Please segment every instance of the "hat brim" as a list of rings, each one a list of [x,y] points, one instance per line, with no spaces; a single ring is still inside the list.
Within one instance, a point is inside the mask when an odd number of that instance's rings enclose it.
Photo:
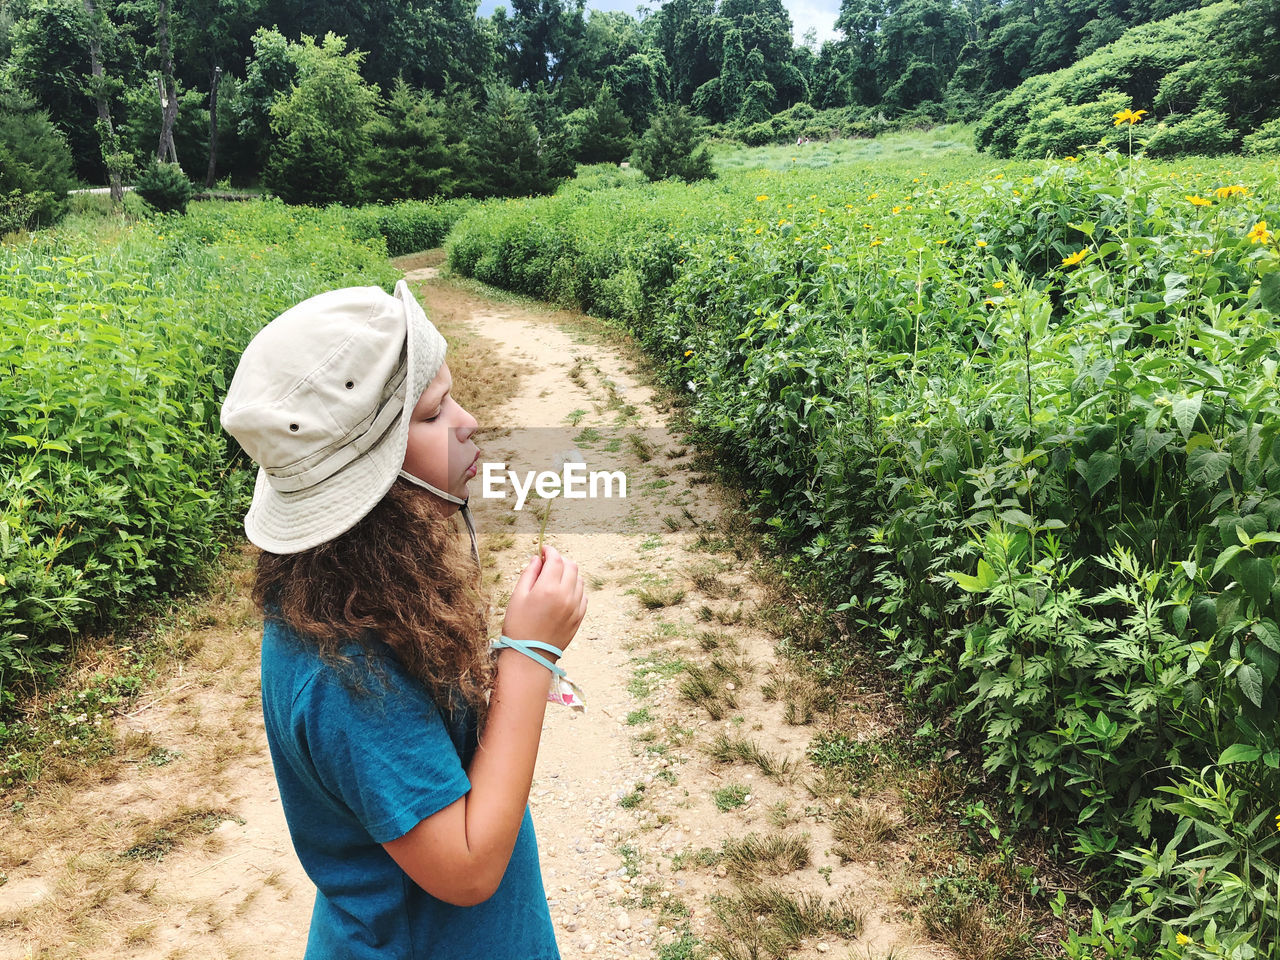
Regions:
[[[394,483],[404,463],[413,409],[426,386],[434,379],[443,362],[446,346],[444,339],[428,319],[403,280],[397,284],[395,295],[405,303],[407,330],[407,367],[401,416],[367,452],[316,485],[299,491],[283,492],[273,488],[266,470],[259,468],[252,503],[244,519],[245,534],[253,544],[268,552],[282,554],[297,553],[333,539],[350,530],[376,506]]]

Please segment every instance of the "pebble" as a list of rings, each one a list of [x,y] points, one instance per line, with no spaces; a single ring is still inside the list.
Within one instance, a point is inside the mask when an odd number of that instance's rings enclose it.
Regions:
[[[618,929],[622,931],[629,930],[632,925],[632,921],[626,912],[624,912],[619,914],[616,920],[616,925]]]

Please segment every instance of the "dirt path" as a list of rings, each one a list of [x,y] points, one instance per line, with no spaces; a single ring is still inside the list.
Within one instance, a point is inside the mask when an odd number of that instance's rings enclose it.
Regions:
[[[545,538],[579,562],[592,587],[587,618],[563,663],[589,701],[585,716],[550,707],[532,794],[548,897],[564,957],[768,957],[935,958],[951,955],[926,943],[892,903],[892,828],[859,856],[839,829],[850,794],[824,780],[804,756],[813,732],[815,691],[775,659],[772,639],[754,624],[759,592],[744,561],[716,550],[722,519],[715,490],[693,467],[691,453],[666,430],[654,396],[619,351],[542,311],[484,301],[419,270],[411,275],[432,315],[451,313],[501,361],[524,369],[513,398],[490,415],[481,458],[521,469],[549,469],[571,448],[581,453],[589,469],[624,469],[629,484],[626,499],[554,501]],[[185,625],[195,656],[121,719],[126,761],[111,776],[80,773],[28,802],[3,823],[5,885],[0,886],[0,960],[34,957],[203,958],[301,956],[314,890],[293,856],[262,734],[256,679],[259,625],[246,599],[248,554],[196,623]],[[539,538],[540,516],[534,497],[522,512],[512,511],[512,500],[480,500],[476,509],[497,610]]]

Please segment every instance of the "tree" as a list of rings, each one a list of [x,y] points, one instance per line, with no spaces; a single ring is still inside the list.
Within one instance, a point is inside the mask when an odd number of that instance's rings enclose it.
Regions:
[[[704,141],[700,124],[684,105],[672,104],[658,111],[636,150],[635,165],[651,180],[677,178],[690,182],[713,177],[710,153]]]
[[[344,39],[329,33],[319,45],[312,37],[303,36],[293,53],[298,72],[297,85],[271,105],[271,128],[274,138],[264,178],[270,188],[289,203],[322,203],[349,200],[354,196],[353,173],[369,145],[369,126],[377,114],[378,91],[364,82],[359,70],[363,55],[359,50],[347,53]]]
[[[33,100],[13,89],[0,93],[0,198],[16,192],[27,198],[22,219],[27,226],[53,223],[65,210],[67,192],[71,185],[71,154],[65,138],[50,121],[47,113],[36,106]]]
[[[631,124],[606,83],[601,86],[595,99],[590,107],[574,112],[580,115],[571,127],[574,158],[582,163],[620,162],[630,154],[634,145]]]
[[[98,9],[92,17],[81,0],[44,0],[23,6],[11,27],[12,54],[9,64],[10,78],[42,107],[67,138],[72,154],[74,171],[78,176],[93,182],[103,182],[107,177],[99,122],[98,94],[109,112],[122,86],[120,79],[137,56],[127,37],[122,36],[108,17]],[[91,48],[97,49],[101,80],[94,80]]]
[[[525,95],[505,85],[491,85],[486,92],[486,102],[478,123],[478,142],[485,144],[485,149],[476,154],[477,178],[481,194],[494,196],[526,196],[551,192],[568,173],[564,166],[565,157],[545,148],[542,136],[530,116]]]
[[[457,185],[435,100],[429,92],[413,90],[404,80],[398,79],[382,111],[366,126],[368,144],[353,179],[357,197],[368,202],[383,202],[401,199],[421,199],[452,194]]]
[[[206,187],[212,187],[217,180],[218,162],[220,92],[228,64],[244,57],[249,51],[253,25],[262,11],[262,0],[174,0],[177,19],[175,41],[183,62],[198,66],[208,92],[208,162],[204,180]]]
[[[605,72],[604,81],[616,95],[621,109],[634,124],[645,125],[653,113],[665,99],[664,92],[668,87],[665,65],[661,58],[650,52],[630,55],[623,63],[608,68]]]
[[[132,158],[124,149],[115,129],[111,113],[111,97],[114,80],[107,76],[102,59],[102,35],[111,28],[109,22],[98,11],[93,0],[82,0],[87,19],[87,29],[85,35],[91,70],[88,88],[97,109],[97,129],[101,144],[101,155],[107,171],[111,200],[118,205],[123,201],[123,176],[132,164]]]

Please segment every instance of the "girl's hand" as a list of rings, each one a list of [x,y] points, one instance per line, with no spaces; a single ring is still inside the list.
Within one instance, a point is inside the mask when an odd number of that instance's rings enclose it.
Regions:
[[[586,611],[587,604],[583,580],[576,563],[566,558],[550,545],[545,545],[540,556],[534,558],[522,573],[514,588],[504,620],[503,633],[515,639],[548,643],[563,651],[575,635]]]

